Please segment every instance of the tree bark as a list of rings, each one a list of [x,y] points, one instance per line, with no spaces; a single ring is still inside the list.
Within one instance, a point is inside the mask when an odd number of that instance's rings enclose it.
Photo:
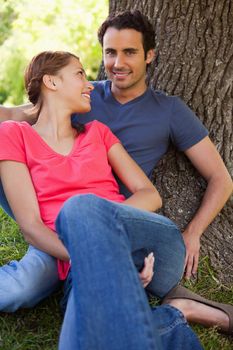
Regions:
[[[233,0],[110,0],[110,13],[115,13],[127,9],[131,10],[138,9],[150,19],[156,30],[156,57],[149,74],[149,80],[153,87],[173,95],[179,95],[192,109],[199,117],[209,130],[210,137],[215,144],[223,159],[232,177],[233,174],[233,66]],[[206,186],[205,182],[197,173],[183,155],[171,149],[155,170],[155,182],[164,200],[163,214],[171,218],[183,229],[194,214],[199,205]],[[209,255],[212,265],[218,273],[219,280],[223,283],[233,283],[233,198],[231,198],[220,213],[206,231],[202,239],[202,255]]]

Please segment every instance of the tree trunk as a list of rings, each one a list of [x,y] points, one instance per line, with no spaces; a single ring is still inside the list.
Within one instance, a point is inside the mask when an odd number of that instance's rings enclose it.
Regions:
[[[229,171],[233,176],[233,90],[232,86],[233,78],[233,0],[110,0],[110,13],[114,13],[128,9],[137,9],[149,17],[156,30],[156,58],[149,75],[150,82],[154,88],[166,91],[169,94],[179,95],[194,111],[209,130],[210,136],[224,160]],[[183,229],[194,214],[200,203],[206,185],[184,156],[171,149],[155,171],[155,182],[164,200],[164,214],[174,220]],[[231,198],[227,204],[202,237],[202,255],[208,254],[221,282],[233,283],[233,198]]]

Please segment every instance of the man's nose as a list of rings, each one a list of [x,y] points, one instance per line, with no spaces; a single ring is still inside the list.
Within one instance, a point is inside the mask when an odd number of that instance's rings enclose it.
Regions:
[[[120,54],[118,54],[115,59],[114,66],[116,68],[120,68],[124,66],[124,59],[122,55]]]

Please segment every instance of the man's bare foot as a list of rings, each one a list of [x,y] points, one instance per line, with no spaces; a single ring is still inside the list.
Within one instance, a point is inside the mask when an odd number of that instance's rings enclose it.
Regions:
[[[192,300],[188,299],[180,299],[169,299],[165,302],[175,307],[181,311],[188,322],[198,323],[204,326],[211,327],[215,326],[219,327],[223,331],[227,331],[229,328],[229,318],[227,314],[223,311],[214,307],[209,306],[197,301]]]

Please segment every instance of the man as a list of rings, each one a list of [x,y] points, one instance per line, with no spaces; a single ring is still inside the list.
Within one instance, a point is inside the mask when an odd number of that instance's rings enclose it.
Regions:
[[[147,87],[145,79],[147,66],[154,58],[154,31],[148,20],[137,11],[133,13],[127,12],[106,20],[102,25],[99,31],[99,39],[103,47],[103,54],[105,69],[109,80],[95,83],[95,89],[92,94],[92,111],[86,115],[78,116],[79,122],[87,122],[93,119],[97,119],[108,125],[120,139],[130,154],[150,177],[154,166],[167,150],[171,139],[177,148],[185,153],[200,173],[207,180],[207,188],[201,204],[195,215],[184,231],[183,235],[187,253],[186,254],[185,272],[187,279],[197,271],[201,235],[223,206],[232,192],[232,181],[216,149],[208,137],[208,132],[189,108],[177,97],[170,97],[154,91]],[[27,299],[23,296],[20,287],[12,300],[18,300],[14,307],[10,306],[11,311],[21,306],[32,306],[51,292],[57,284],[56,269],[53,258],[31,247],[26,256],[19,262],[14,262],[18,274],[17,279],[24,273],[28,274],[28,281],[31,277],[30,264],[36,264],[38,275],[33,281],[35,293],[27,294]],[[176,301],[169,301],[176,304],[190,320],[197,320],[204,324],[219,324],[223,329],[228,330],[230,321],[226,313],[216,308],[193,301],[188,311],[186,301],[178,297]],[[7,119],[22,120],[26,119],[23,108],[1,109],[2,120]],[[15,278],[16,272],[12,270],[11,266],[7,266],[5,272],[7,279],[10,274]],[[50,276],[42,288],[41,279],[45,272]],[[2,207],[9,211],[7,205],[2,196]],[[122,192],[127,192],[122,186]],[[41,269],[37,269],[39,263]],[[170,300],[174,296],[170,295]]]

